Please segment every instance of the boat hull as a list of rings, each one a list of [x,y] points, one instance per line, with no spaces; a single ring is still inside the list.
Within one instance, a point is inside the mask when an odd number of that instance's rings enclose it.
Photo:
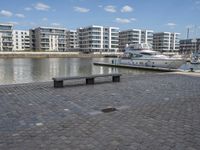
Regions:
[[[176,69],[181,68],[179,67],[185,63],[185,60],[179,59],[121,59],[120,62],[120,64],[133,65],[139,66],[154,67],[167,68],[172,69]]]

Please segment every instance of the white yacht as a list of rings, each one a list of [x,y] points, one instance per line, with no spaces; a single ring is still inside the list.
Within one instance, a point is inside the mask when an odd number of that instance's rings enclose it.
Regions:
[[[181,65],[185,63],[185,60],[181,58],[175,57],[170,57],[162,54],[156,51],[151,50],[148,44],[134,44],[132,45],[128,45],[125,49],[124,56],[121,58],[120,63],[123,64],[140,66],[153,67],[167,68],[172,69],[176,69],[180,67]]]
[[[192,52],[191,59],[191,64],[200,64],[200,52],[194,52],[193,54]]]

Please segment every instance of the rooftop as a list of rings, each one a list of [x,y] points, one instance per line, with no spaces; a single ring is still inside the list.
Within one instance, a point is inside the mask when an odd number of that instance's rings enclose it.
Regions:
[[[52,27],[47,27],[42,26],[34,28],[31,30],[40,29],[51,29],[62,30],[66,30],[67,32],[67,29],[66,28]]]
[[[128,29],[126,30],[122,30],[119,32],[127,32],[138,31],[142,31],[155,32],[153,30],[143,29]]]
[[[114,27],[108,26],[110,27],[106,26],[94,25],[89,25],[91,26],[81,27],[77,29],[85,29],[93,27],[102,28],[108,28],[119,29],[119,27]]]
[[[13,24],[9,23],[0,23],[0,25],[7,26],[13,26]]]
[[[175,34],[180,35],[180,33],[170,32],[155,32],[154,35],[161,34]]]

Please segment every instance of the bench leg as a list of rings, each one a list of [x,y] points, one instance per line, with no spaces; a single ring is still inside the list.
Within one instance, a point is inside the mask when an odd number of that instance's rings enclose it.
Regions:
[[[113,82],[120,82],[120,76],[113,76],[112,79]]]
[[[94,78],[86,78],[86,84],[94,84]]]
[[[62,88],[63,86],[63,81],[54,81],[54,88]]]

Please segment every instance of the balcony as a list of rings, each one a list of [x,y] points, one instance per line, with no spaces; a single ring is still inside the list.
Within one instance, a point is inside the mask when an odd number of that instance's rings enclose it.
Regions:
[[[12,43],[14,41],[10,40],[5,40],[5,39],[1,42],[4,43]]]
[[[44,39],[49,39],[49,36],[42,36],[39,38]]]
[[[3,48],[13,48],[13,46],[11,45],[2,45]]]
[[[12,35],[8,34],[4,34],[3,33],[2,38],[12,38]]]

